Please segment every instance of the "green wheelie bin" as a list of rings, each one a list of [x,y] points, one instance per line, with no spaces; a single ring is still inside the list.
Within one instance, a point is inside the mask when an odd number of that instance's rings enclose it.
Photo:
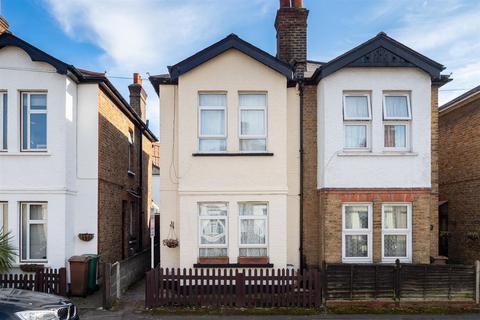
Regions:
[[[93,254],[85,254],[84,256],[88,257],[89,258],[88,263],[87,286],[89,294],[90,293],[92,293],[97,290],[97,286],[96,282],[97,278],[97,271],[99,255]]]

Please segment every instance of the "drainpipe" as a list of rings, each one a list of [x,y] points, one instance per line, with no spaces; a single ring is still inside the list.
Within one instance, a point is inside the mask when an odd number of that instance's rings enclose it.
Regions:
[[[303,270],[305,266],[304,249],[303,242],[304,244],[304,204],[303,206],[304,196],[303,178],[304,172],[303,168],[304,166],[304,143],[303,134],[304,104],[304,82],[302,78],[299,82],[299,87],[300,109],[300,170],[300,230],[300,245],[299,249],[300,253],[300,270]]]

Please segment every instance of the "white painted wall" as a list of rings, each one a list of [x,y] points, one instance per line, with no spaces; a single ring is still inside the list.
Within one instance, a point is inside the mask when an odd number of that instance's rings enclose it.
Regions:
[[[238,255],[238,201],[263,201],[269,203],[269,258],[276,267],[285,267],[290,263],[298,267],[298,240],[289,244],[288,239],[299,239],[298,229],[299,149],[299,109],[298,96],[295,89],[287,89],[286,77],[235,50],[230,50],[180,77],[178,86],[160,85],[160,112],[161,126],[160,141],[161,239],[167,238],[170,221],[175,221],[177,235],[180,241],[180,248],[170,249],[162,246],[161,253],[162,265],[168,267],[191,267],[198,259],[198,202],[213,201],[229,202],[229,257],[231,263],[236,263]],[[267,152],[275,153],[273,157],[192,157],[197,152],[198,136],[198,95],[199,91],[227,91],[227,152],[239,152],[238,129],[238,91],[267,91],[268,99],[267,113],[268,123]],[[174,109],[176,113],[174,127]]]
[[[98,85],[78,85],[64,75],[58,74],[52,66],[41,62],[33,62],[23,50],[13,47],[7,47],[0,50],[0,90],[8,91],[8,152],[0,152],[0,202],[8,202],[8,230],[12,233],[14,246],[19,247],[19,202],[41,201],[48,203],[47,250],[48,261],[45,266],[56,267],[66,266],[68,258],[74,254],[96,253],[97,247],[96,238],[88,243],[81,242],[76,235],[80,232],[92,232],[97,234],[97,179],[98,121],[97,116],[98,94]],[[47,152],[20,152],[20,91],[38,90],[47,91]],[[16,264],[20,263],[17,256]]]
[[[431,182],[431,109],[431,80],[427,73],[415,68],[345,68],[330,75],[320,81],[317,91],[318,101],[318,188],[346,188],[431,187]],[[343,92],[352,90],[371,91],[372,116],[372,148],[371,152],[352,155],[343,151],[344,142],[342,102]],[[384,140],[383,117],[383,91],[389,90],[409,91],[411,95],[412,120],[411,125],[411,152],[399,153],[384,152],[383,147]]]

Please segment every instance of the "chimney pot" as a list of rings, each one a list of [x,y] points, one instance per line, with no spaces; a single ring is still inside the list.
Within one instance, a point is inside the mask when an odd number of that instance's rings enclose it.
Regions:
[[[134,73],[133,76],[133,82],[134,84],[138,84],[142,85],[142,79],[140,74],[138,73]]]
[[[291,0],[280,0],[280,7],[288,7],[292,6],[290,4]]]
[[[303,6],[302,2],[304,1],[300,0],[292,0],[293,7],[296,8],[302,8]]]
[[[9,25],[7,21],[4,17],[0,15],[0,35],[5,32],[8,31],[9,27]]]

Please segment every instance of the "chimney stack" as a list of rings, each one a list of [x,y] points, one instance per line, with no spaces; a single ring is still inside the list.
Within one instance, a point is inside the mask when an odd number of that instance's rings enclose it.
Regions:
[[[130,92],[130,105],[138,115],[139,115],[143,122],[146,122],[146,104],[147,94],[142,86],[142,79],[140,73],[133,73],[133,83],[128,87]]]
[[[307,24],[308,10],[303,7],[302,0],[280,0],[280,7],[277,12],[275,23],[275,27],[277,32],[277,58],[293,66],[295,70],[295,76],[298,78],[302,78],[305,71],[306,71],[307,59]]]
[[[0,35],[7,31],[8,31],[9,25],[7,21],[4,17],[0,15]]]

